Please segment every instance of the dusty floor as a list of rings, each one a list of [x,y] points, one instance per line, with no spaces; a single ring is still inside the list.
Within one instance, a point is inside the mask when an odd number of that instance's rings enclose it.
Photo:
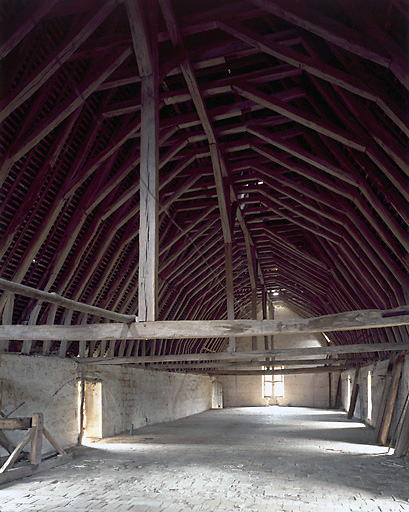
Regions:
[[[133,437],[123,435],[105,440],[82,450],[80,456],[67,465],[2,487],[0,491],[0,512],[86,511],[117,512],[167,511],[172,512],[194,510],[219,511],[350,511],[409,511],[409,458],[397,459],[387,454],[385,448],[370,446],[372,431],[360,423],[346,419],[345,413],[315,409],[266,407],[262,408],[241,408],[210,411],[185,419],[135,430]]]

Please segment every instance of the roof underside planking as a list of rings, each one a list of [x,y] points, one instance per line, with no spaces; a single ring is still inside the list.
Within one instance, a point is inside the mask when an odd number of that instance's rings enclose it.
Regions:
[[[403,0],[375,0],[371,2],[312,0],[292,2],[281,0],[160,0],[156,24],[147,30],[157,29],[159,97],[159,231],[158,320],[211,320],[227,319],[225,245],[231,242],[235,318],[249,318],[268,301],[279,299],[304,318],[362,309],[390,309],[408,303],[408,174],[409,8]],[[0,0],[1,21],[0,180],[0,277],[124,315],[138,315],[139,213],[141,126],[141,78],[146,72],[135,54],[135,7],[144,2],[105,0]],[[97,342],[70,344],[11,341],[6,349],[16,352],[90,356],[138,356],[226,351],[226,338],[197,339]],[[0,313],[5,324],[73,324],[98,323],[106,320],[20,295],[1,294]],[[382,329],[327,333],[333,345],[406,341],[407,325]]]

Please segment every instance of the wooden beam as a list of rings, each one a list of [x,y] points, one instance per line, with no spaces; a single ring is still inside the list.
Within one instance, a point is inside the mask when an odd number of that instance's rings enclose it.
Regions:
[[[158,237],[159,227],[158,223],[159,183],[159,99],[157,29],[157,9],[155,5],[148,12],[141,0],[133,1],[129,0],[126,5],[132,33],[135,54],[142,79],[141,90],[142,105],[141,118],[140,182],[139,270],[138,283],[138,312],[139,318],[145,321],[155,321],[157,317],[158,299]]]
[[[31,464],[40,464],[42,457],[42,445],[43,427],[44,421],[42,413],[35,413],[32,417],[32,425],[34,432],[33,436],[31,440],[31,445],[30,458]]]
[[[238,376],[263,375],[283,375],[304,374],[327,373],[334,371],[344,371],[350,368],[352,366],[339,366],[335,369],[334,367],[326,367],[304,368],[299,368],[276,370],[209,370],[205,371],[206,374],[211,375],[224,375],[229,376],[233,375]]]
[[[405,358],[405,354],[401,352],[398,356],[394,364],[391,379],[388,395],[381,428],[379,435],[379,440],[381,444],[386,445],[391,424],[397,396],[400,381],[402,372],[403,363]]]
[[[139,299],[138,316],[143,320],[155,321],[157,316],[158,264],[158,131],[158,107],[157,98],[158,88],[157,77],[151,75],[142,79],[142,92],[144,100],[142,111],[142,127],[140,173],[140,212],[139,245],[140,250],[139,265],[139,280],[138,295]]]
[[[365,151],[366,147],[359,143],[347,132],[314,115],[302,111],[283,102],[273,95],[268,95],[260,91],[256,88],[246,83],[241,83],[233,86],[233,90],[239,94],[285,117],[310,129],[337,141],[346,146],[361,152]]]
[[[332,365],[341,365],[346,366],[355,364],[356,360],[348,359],[308,358],[310,359],[288,359],[274,358],[274,360],[268,360],[266,361],[262,359],[255,361],[250,356],[247,360],[214,362],[216,361],[200,362],[190,362],[167,364],[152,364],[140,363],[146,367],[153,370],[174,370],[207,369],[221,368],[226,369],[247,369],[250,367],[257,367],[261,369],[266,366],[270,367],[277,366],[283,367],[302,366],[327,365],[329,368]]]
[[[58,47],[54,53],[46,58],[37,69],[34,70],[31,76],[14,90],[8,94],[0,104],[0,123],[12,112],[35,93],[69,58],[83,42],[87,39],[112,11],[117,5],[117,0],[106,0],[97,11],[92,11],[89,16],[82,21],[75,29],[74,33],[69,30],[69,35]]]
[[[227,315],[228,320],[234,320],[234,292],[233,271],[232,248],[232,243],[224,243],[225,253],[225,269],[226,281]],[[228,350],[231,352],[235,352],[236,348],[236,340],[234,336],[230,336],[229,339],[229,343]]]
[[[351,393],[350,402],[350,406],[347,414],[347,418],[350,419],[352,418],[354,413],[358,396],[359,388],[359,376],[360,368],[358,365],[355,370],[355,372],[353,384],[353,388]]]
[[[151,36],[151,28],[149,25],[144,7],[144,4],[142,0],[126,0],[126,7],[129,23],[131,30],[134,51],[137,62],[140,76],[144,77],[152,75],[154,71],[154,60]]]
[[[363,354],[381,352],[394,352],[402,350],[406,351],[409,350],[409,342],[401,343],[351,344],[339,346],[321,347],[313,347],[298,349],[274,349],[266,351],[232,352],[215,352],[175,354],[170,354],[152,357],[147,356],[143,357],[125,358],[93,358],[78,360],[78,362],[90,364],[117,364],[150,363],[182,362],[189,361],[233,361],[262,359],[264,362],[266,358],[291,357],[296,357],[331,356],[343,354]]]
[[[399,433],[396,442],[394,455],[397,457],[404,457],[407,453],[409,449],[409,406],[406,400],[406,411],[404,415],[403,420],[401,424]]]
[[[136,317],[133,315],[125,315],[75,301],[61,296],[55,293],[46,292],[42,290],[38,290],[27,286],[0,278],[0,289],[5,290],[13,294],[17,294],[53,304],[71,310],[79,311],[118,322],[130,323],[135,321]]]
[[[409,89],[409,78],[407,66],[402,66],[400,56],[390,56],[385,50],[385,48],[372,38],[358,32],[321,13],[299,5],[289,7],[289,4],[276,0],[272,2],[268,0],[251,0],[253,3],[271,13],[285,20],[319,36],[323,39],[363,58],[371,61],[392,71],[405,87]]]
[[[2,59],[8,55],[31,31],[43,19],[59,0],[42,0],[33,5],[34,9],[34,12],[29,12],[30,8],[23,14],[24,20],[21,22],[18,16],[19,26],[5,27],[2,36],[3,41],[0,45],[0,59]]]
[[[5,301],[2,312],[0,306],[0,314],[2,318],[2,325],[12,325],[15,296],[13,293],[7,292],[3,294],[5,296],[1,298]],[[9,340],[4,340],[0,342],[0,352],[8,352],[9,348]]]
[[[31,423],[31,419],[30,417],[26,417],[24,418],[10,418],[0,419],[0,429],[3,430],[25,430],[31,428],[32,424]]]
[[[16,447],[12,453],[0,469],[0,474],[6,472],[14,463],[17,459],[23,449],[32,439],[35,433],[35,428],[31,428],[28,432]]]
[[[215,338],[237,336],[241,337],[252,336],[260,336],[276,334],[307,333],[358,330],[405,325],[409,325],[409,306],[403,306],[387,310],[362,310],[304,319],[292,319],[284,321],[266,320],[237,320],[155,321],[139,322],[126,325],[116,323],[67,326],[59,325],[54,326],[42,325],[29,326],[23,325],[0,325],[0,340],[8,339],[21,340],[64,340],[68,341],[83,340],[132,339],[158,339]],[[389,349],[382,345],[382,350],[395,350],[399,346],[406,350],[403,344],[385,344]],[[342,353],[343,347],[327,347],[328,353]],[[372,352],[375,344],[367,344],[368,352]],[[350,347],[346,346],[345,354]]]
[[[110,74],[126,60],[131,54],[131,50],[127,48],[113,54],[111,58],[106,60],[103,64],[97,64],[89,73],[84,83],[79,86],[62,104],[57,107],[48,115],[46,119],[37,126],[29,133],[24,135],[23,140],[17,142],[15,147],[9,149],[9,158],[12,162],[16,162],[24,155],[33,148],[52,131],[84,103],[84,102]]]
[[[232,223],[229,191],[225,183],[227,176],[227,169],[217,139],[213,126],[196,79],[192,65],[186,53],[180,64],[180,67],[209,144],[211,158],[220,214],[225,247],[226,293],[226,306],[228,319],[234,320],[234,286],[233,281],[232,246]],[[173,47],[185,51],[182,38],[172,6],[171,0],[160,0],[160,5],[166,24]],[[229,351],[235,351],[235,339],[232,335],[229,340]]]
[[[390,107],[386,102],[383,94],[379,94],[374,87],[373,81],[360,80],[359,76],[344,72],[336,68],[329,65],[318,57],[312,58],[285,46],[277,42],[269,40],[268,36],[261,36],[253,32],[243,25],[230,20],[217,21],[218,26],[223,30],[251,46],[276,58],[293,66],[298,70],[302,70],[308,73],[313,77],[317,77],[334,85],[368,100],[375,102],[394,123],[407,133],[407,127],[404,121]]]

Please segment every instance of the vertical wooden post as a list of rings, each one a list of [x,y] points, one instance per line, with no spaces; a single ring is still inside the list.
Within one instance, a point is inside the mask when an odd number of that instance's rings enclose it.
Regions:
[[[13,312],[14,304],[14,294],[6,292],[3,292],[5,303],[2,315],[2,325],[11,325],[12,323]],[[9,341],[0,341],[0,352],[8,352],[9,348]]]
[[[58,307],[56,304],[51,304],[51,306],[47,316],[47,320],[46,321],[47,325],[53,325],[54,323],[56,314]],[[51,341],[47,340],[43,341],[43,346],[42,350],[44,355],[50,354],[49,353],[51,349]]]
[[[153,74],[142,78],[142,99],[141,132],[140,184],[140,219],[139,242],[139,304],[138,317],[140,321],[155,321],[157,317],[158,271],[158,93],[157,76]]]
[[[333,408],[332,407],[332,373],[329,373],[328,376],[328,392],[329,390],[328,405],[329,409]]]
[[[335,401],[335,409],[339,409],[341,406],[341,396],[342,382],[342,378],[340,373],[339,376],[338,381],[336,394]]]
[[[397,396],[404,358],[404,353],[400,353],[394,365],[392,373],[391,383],[389,389],[387,400],[380,433],[379,438],[381,444],[386,445],[389,432],[392,420],[392,418]]]
[[[59,352],[58,356],[62,358],[66,357],[66,352],[68,347],[68,343],[67,340],[62,340],[60,344]],[[73,314],[73,310],[66,310],[65,312],[64,321],[64,326],[71,325],[71,323]]]
[[[400,431],[398,435],[394,453],[395,457],[404,457],[408,453],[409,447],[409,406],[408,404],[406,411]],[[407,401],[405,404],[407,405]]]
[[[374,443],[378,443],[380,440],[380,435],[384,419],[387,402],[388,397],[391,383],[392,379],[392,373],[396,358],[396,354],[394,352],[390,357],[385,378],[383,391],[380,405],[376,422],[374,433]]]
[[[34,307],[30,314],[28,325],[36,325],[39,314],[42,306],[42,302],[37,302],[36,300],[37,304]],[[23,346],[21,352],[22,354],[29,355],[31,351],[33,341],[27,341],[29,340],[23,342]]]
[[[80,340],[79,343],[79,347],[78,354],[79,352],[79,357],[84,358],[85,358],[86,352],[86,347],[87,341],[85,340]],[[84,313],[81,320],[81,325],[85,325],[87,324],[88,314]]]
[[[347,416],[348,419],[351,419],[353,416],[358,396],[359,388],[359,374],[360,368],[358,365],[355,370],[354,380],[353,385],[349,410]]]
[[[32,426],[35,430],[33,436],[31,440],[31,451],[30,458],[31,464],[36,464],[36,465],[41,463],[42,444],[43,426],[43,413],[35,413],[32,417]]]
[[[225,251],[225,263],[226,283],[227,305],[227,316],[228,320],[234,320],[234,290],[233,275],[232,252],[232,243],[224,243]],[[229,340],[228,352],[236,352],[236,341],[235,337],[230,337]]]
[[[263,320],[269,319],[268,318],[268,311],[267,298],[267,294],[266,289],[264,284],[262,284],[262,316]],[[268,336],[264,336],[264,346],[265,350],[269,350],[269,341]]]
[[[80,397],[79,424],[78,445],[81,445],[83,438],[85,430],[84,420],[85,418],[85,372],[84,367],[85,366],[81,365],[81,369],[80,392]]]
[[[135,19],[132,30],[136,55],[141,76],[141,139],[140,162],[140,219],[139,242],[139,276],[138,317],[140,321],[155,321],[157,317],[158,285],[158,217],[159,137],[159,99],[157,34],[157,6],[152,5],[144,10],[143,2],[135,2],[134,6],[139,10],[139,14],[144,19]],[[128,2],[128,13],[133,10],[132,2]],[[142,41],[138,31],[143,33],[144,37]]]
[[[268,305],[267,311],[268,315],[267,318],[271,320],[274,320],[274,306],[269,297],[267,293],[267,307]],[[275,336],[272,335],[268,336],[269,340],[269,349],[273,350],[274,348],[274,337]]]
[[[257,288],[252,288],[251,291],[251,318],[255,320],[257,319]],[[258,340],[257,336],[253,336],[252,339],[252,350],[257,350],[258,348]]]

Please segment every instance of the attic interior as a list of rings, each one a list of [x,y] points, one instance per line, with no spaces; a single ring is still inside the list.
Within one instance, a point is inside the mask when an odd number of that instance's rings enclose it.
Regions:
[[[375,428],[375,441],[385,445],[393,441],[401,457],[409,448],[409,365],[405,352],[409,351],[408,120],[408,3],[403,0],[375,0],[368,2],[313,0],[205,0],[1,0],[0,202],[0,376],[3,409],[27,416],[44,409],[44,420],[65,448],[85,434],[83,406],[100,385],[101,423],[95,427],[100,438],[151,424],[200,413],[213,408],[284,405],[340,408]],[[0,442],[6,453],[19,433],[0,430]],[[183,378],[185,393],[175,392]],[[107,405],[115,400],[116,413]]]

